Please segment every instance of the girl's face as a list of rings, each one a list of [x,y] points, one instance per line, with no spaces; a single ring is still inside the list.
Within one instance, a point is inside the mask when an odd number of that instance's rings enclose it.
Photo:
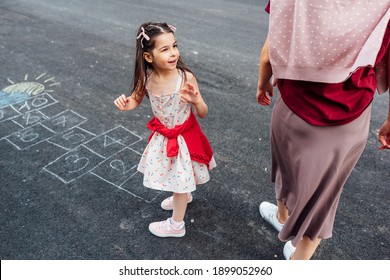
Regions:
[[[172,33],[163,33],[165,34],[158,35],[155,39],[154,45],[154,49],[150,52],[144,52],[144,58],[147,62],[152,63],[154,69],[159,70],[169,70],[176,69],[177,63],[180,56],[175,37]]]

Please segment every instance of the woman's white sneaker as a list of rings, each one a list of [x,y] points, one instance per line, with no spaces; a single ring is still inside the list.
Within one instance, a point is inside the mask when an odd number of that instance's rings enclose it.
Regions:
[[[296,247],[293,246],[291,241],[288,241],[284,246],[283,250],[283,254],[286,260],[290,260],[293,254],[295,253]]]
[[[259,209],[261,216],[261,217],[274,227],[278,232],[280,232],[284,225],[279,222],[276,216],[277,215],[278,207],[275,205],[265,201],[260,204]]]

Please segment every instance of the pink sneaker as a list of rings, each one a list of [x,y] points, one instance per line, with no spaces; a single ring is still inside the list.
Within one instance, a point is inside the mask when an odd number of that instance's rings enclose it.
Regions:
[[[183,222],[179,229],[175,229],[171,221],[171,218],[167,218],[169,219],[160,222],[156,222],[149,224],[149,228],[150,232],[156,236],[161,237],[183,237],[185,234],[185,223]]]
[[[173,210],[173,196],[170,196],[161,202],[161,208],[164,210]],[[193,198],[192,194],[190,193],[187,194],[188,199],[187,202],[190,203],[192,202]]]

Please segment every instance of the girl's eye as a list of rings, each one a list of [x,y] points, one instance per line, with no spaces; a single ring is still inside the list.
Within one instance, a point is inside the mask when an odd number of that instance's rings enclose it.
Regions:
[[[178,45],[176,44],[172,46],[175,48],[178,48]]]

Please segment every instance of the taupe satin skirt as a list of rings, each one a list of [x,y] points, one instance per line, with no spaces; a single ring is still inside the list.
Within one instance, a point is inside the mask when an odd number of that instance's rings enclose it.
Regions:
[[[279,239],[283,241],[292,240],[294,247],[305,235],[313,240],[317,238],[326,239],[331,237],[336,212],[342,190],[350,174],[361,155],[365,147],[368,135],[371,110],[371,105],[365,110],[361,116],[350,123],[338,126],[313,126],[303,120],[292,112],[285,104],[280,97],[273,110],[271,126],[272,180],[275,184],[276,199],[285,202],[289,212],[290,217],[279,234]]]

